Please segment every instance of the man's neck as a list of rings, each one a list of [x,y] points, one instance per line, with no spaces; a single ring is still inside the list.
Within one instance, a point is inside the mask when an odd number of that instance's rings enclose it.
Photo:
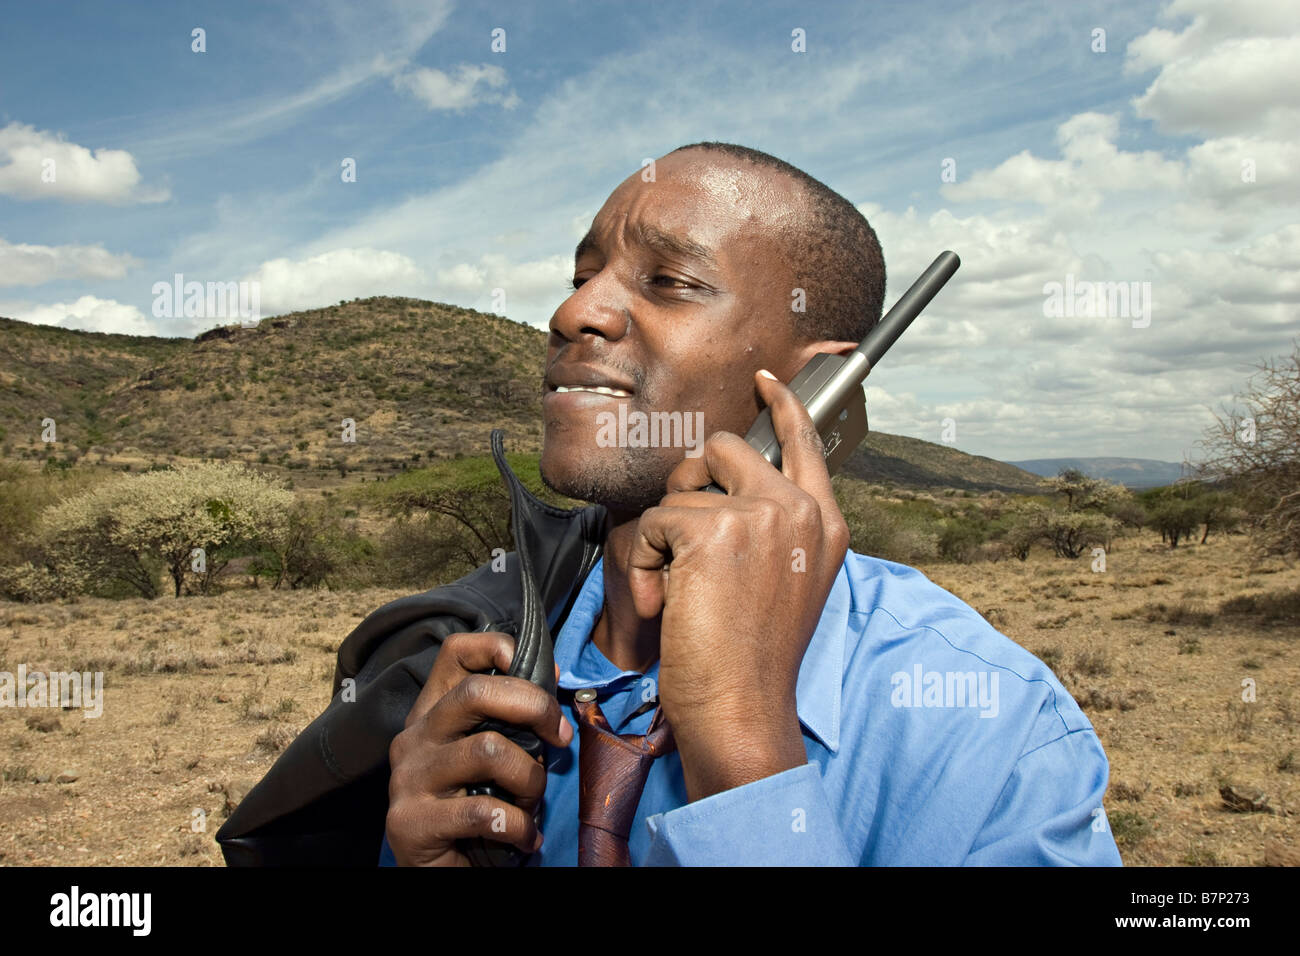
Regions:
[[[646,671],[659,658],[660,625],[662,615],[648,621],[641,620],[636,613],[628,583],[627,561],[637,530],[639,515],[619,518],[606,536],[603,554],[604,603],[592,633],[592,639],[603,655],[620,670]]]

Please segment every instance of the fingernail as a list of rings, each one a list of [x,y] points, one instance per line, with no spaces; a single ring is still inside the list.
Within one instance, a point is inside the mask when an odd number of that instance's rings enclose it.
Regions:
[[[559,728],[559,736],[562,742],[567,745],[572,740],[573,734],[572,727],[565,717],[561,714]]]
[[[542,832],[538,831],[531,851],[536,852],[541,848],[544,838]]]
[[[775,381],[776,377],[772,373],[765,369],[761,369],[758,374],[764,377]]]

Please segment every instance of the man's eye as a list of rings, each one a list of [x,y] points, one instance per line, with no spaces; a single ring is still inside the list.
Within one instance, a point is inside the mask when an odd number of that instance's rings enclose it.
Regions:
[[[693,288],[692,284],[684,280],[679,279],[675,277],[666,275],[660,275],[654,277],[652,281],[656,283],[663,281],[675,284],[675,288],[686,289]],[[565,284],[566,288],[572,291],[575,291],[588,280],[575,277],[568,280]]]

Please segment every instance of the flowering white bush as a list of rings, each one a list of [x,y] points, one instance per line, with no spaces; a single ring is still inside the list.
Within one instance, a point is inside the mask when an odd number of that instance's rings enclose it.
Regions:
[[[58,581],[58,592],[81,593],[108,579],[124,581],[147,597],[157,596],[156,573],[161,566],[170,575],[178,597],[196,548],[202,548],[211,562],[222,545],[245,544],[270,548],[281,554],[287,546],[288,514],[294,500],[292,493],[274,481],[237,462],[191,464],[115,479],[48,509],[42,517],[39,533],[46,552],[46,570],[28,566],[15,569],[11,575],[14,584],[27,584],[35,600],[51,589],[51,576]]]

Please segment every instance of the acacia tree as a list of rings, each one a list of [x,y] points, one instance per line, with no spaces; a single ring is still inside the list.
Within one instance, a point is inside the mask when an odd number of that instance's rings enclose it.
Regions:
[[[1002,540],[1009,553],[1021,561],[1026,561],[1033,545],[1043,539],[1047,520],[1050,509],[1036,502],[1029,502],[1012,509]]]
[[[490,560],[495,549],[513,550],[513,540],[509,528],[510,501],[492,457],[475,457],[439,463],[431,467],[404,473],[371,490],[371,499],[392,516],[409,516],[414,512],[423,511],[442,516],[459,526],[458,533],[446,541],[451,550],[474,567]],[[550,504],[565,508],[577,503],[563,498],[544,486],[539,475],[535,456],[508,454],[507,461],[528,490]]]
[[[1191,500],[1191,504],[1198,523],[1205,527],[1200,540],[1201,545],[1206,543],[1211,531],[1224,532],[1233,531],[1246,517],[1246,513],[1240,508],[1236,506],[1232,497],[1224,492],[1208,491]]]
[[[196,549],[202,548],[206,559],[225,563],[217,554],[228,543],[281,539],[294,496],[275,482],[236,462],[191,464],[115,479],[59,504],[42,516],[40,533],[45,543],[45,568],[61,582],[60,590],[70,593],[92,590],[105,581],[121,581],[148,598],[157,596],[156,570],[160,566],[171,576],[175,595],[179,598]]]
[[[1262,362],[1242,393],[1237,394],[1234,408],[1215,413],[1215,424],[1208,428],[1201,443],[1206,459],[1195,468],[1199,477],[1215,481],[1229,479],[1252,506],[1254,514],[1249,524],[1257,550],[1270,554],[1300,554],[1300,338],[1295,339],[1291,357]]]
[[[1149,514],[1149,525],[1162,533],[1162,541],[1167,541],[1171,548],[1177,548],[1179,541],[1192,538],[1199,521],[1198,511],[1190,501],[1175,497],[1167,497],[1157,502]]]
[[[1078,558],[1087,548],[1097,545],[1108,547],[1119,525],[1115,520],[1103,514],[1078,511],[1058,511],[1046,510],[1042,516],[1042,536],[1052,547],[1057,556],[1072,559]]]
[[[1107,511],[1132,498],[1131,492],[1123,486],[1101,478],[1090,477],[1077,469],[1064,468],[1057,476],[1043,480],[1040,484],[1047,490],[1066,497],[1066,511]]]

